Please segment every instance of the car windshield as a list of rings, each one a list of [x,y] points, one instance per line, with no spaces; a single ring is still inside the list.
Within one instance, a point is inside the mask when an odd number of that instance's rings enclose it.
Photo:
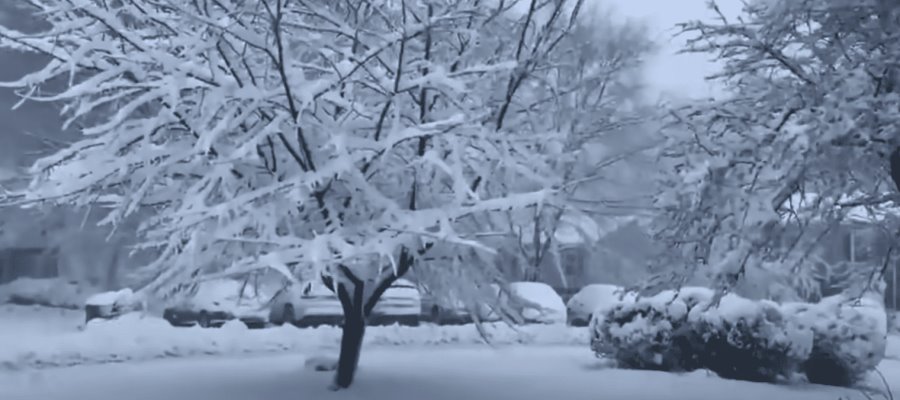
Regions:
[[[311,282],[304,286],[303,293],[304,296],[330,296],[334,294],[328,287],[321,283],[315,282]]]
[[[393,288],[415,289],[416,289],[416,287],[412,285],[404,284],[397,284],[390,286]]]
[[[245,302],[249,300],[254,300],[261,297],[259,291],[252,283],[235,280],[218,280],[214,281],[203,282],[199,286],[193,298],[204,300],[214,301]]]
[[[417,289],[416,285],[409,281],[403,280],[396,280],[391,286],[391,288],[396,288],[413,289]]]

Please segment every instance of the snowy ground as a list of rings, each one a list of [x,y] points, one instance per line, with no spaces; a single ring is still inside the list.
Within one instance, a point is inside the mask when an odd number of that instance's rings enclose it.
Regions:
[[[781,386],[722,380],[703,372],[677,374],[603,369],[586,346],[586,329],[560,326],[525,326],[519,332],[500,326],[490,327],[497,348],[476,344],[481,341],[473,326],[441,327],[426,325],[417,328],[387,327],[369,329],[357,385],[350,391],[335,394],[326,390],[331,374],[304,369],[305,356],[336,355],[339,331],[333,328],[305,329],[286,327],[250,331],[235,323],[221,329],[175,328],[158,319],[136,314],[119,321],[101,321],[81,330],[84,315],[79,311],[0,305],[0,400],[142,399],[192,400],[201,398],[219,400],[264,398],[268,400],[308,398],[319,399],[426,399],[548,399],[562,396],[566,399],[689,399],[693,400],[752,399],[866,399],[859,391],[811,385]],[[888,342],[887,359],[880,368],[894,388],[900,388],[900,337],[892,336]]]
[[[865,399],[864,395],[854,390],[812,385],[783,386],[723,380],[702,372],[680,374],[603,369],[592,355],[582,347],[518,346],[493,350],[474,346],[436,347],[413,346],[409,347],[375,347],[365,349],[356,385],[349,391],[333,393],[326,390],[332,373],[310,371],[303,367],[304,361],[300,355],[281,355],[177,359],[0,373],[0,400],[62,400],[81,399],[104,400],[186,400],[205,399],[226,400],[367,399],[492,400],[563,399],[692,400],[814,400]],[[887,362],[883,372],[900,388],[900,362]]]
[[[0,341],[7,335],[22,336],[23,334],[28,336],[35,335],[49,335],[75,331],[84,321],[84,311],[59,308],[36,306],[22,306],[7,304],[0,304]]]
[[[82,330],[83,315],[77,312],[29,307],[3,306],[0,310],[0,364],[0,371],[142,360],[203,355],[238,355],[287,352],[300,353],[323,347],[336,347],[340,338],[340,329],[332,327],[301,329],[289,326],[250,330],[237,321],[218,329],[174,328],[162,319],[135,313],[113,321],[95,320]],[[373,346],[421,345],[470,345],[484,343],[474,325],[441,327],[427,324],[419,327],[372,327],[367,330],[366,344]],[[586,349],[588,341],[587,329],[562,326],[531,325],[514,329],[502,324],[493,324],[485,327],[495,345],[525,344],[548,345],[575,345]]]

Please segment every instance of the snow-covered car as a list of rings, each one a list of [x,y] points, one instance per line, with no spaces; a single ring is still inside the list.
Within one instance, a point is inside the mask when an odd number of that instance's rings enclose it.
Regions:
[[[273,299],[270,306],[268,318],[270,322],[280,325],[286,323],[293,324],[299,326],[340,325],[343,320],[343,311],[339,299],[327,286],[319,282],[307,282],[302,285],[293,285],[283,288]]]
[[[457,323],[462,324],[472,322],[472,317],[463,302],[451,296],[440,296],[434,293],[426,286],[420,284],[421,304],[421,315],[422,319],[439,325]]]
[[[567,320],[566,313],[566,306],[561,297],[552,287],[544,283],[536,282],[513,282],[508,285],[508,292],[503,290],[496,284],[490,285],[498,297],[496,306],[492,305],[493,310],[484,313],[481,319],[487,322],[500,320],[497,308],[499,307],[501,313],[514,313],[514,315],[520,316],[525,323],[558,324],[565,324]]]
[[[565,324],[567,320],[566,312],[566,306],[559,294],[550,286],[544,283],[536,282],[512,282],[509,286],[511,296],[511,304],[515,310],[519,312],[525,322],[548,324]]]
[[[228,321],[237,319],[252,328],[260,328],[266,325],[266,306],[270,297],[265,295],[260,287],[249,282],[230,279],[221,279],[201,282],[193,286],[185,297],[165,308],[162,316],[174,326],[188,326],[197,325],[204,328],[221,326]]]
[[[16,279],[10,282],[0,284],[0,304],[7,303],[21,305],[33,305],[80,310],[84,305],[87,298],[100,291],[92,285],[59,277],[55,278],[25,278]]]
[[[117,291],[113,291],[98,293],[87,298],[85,302],[85,323],[93,319],[112,319],[128,313],[143,310],[143,303],[138,296],[135,295],[131,289],[127,288]]]
[[[604,312],[607,307],[613,306],[621,300],[636,299],[637,295],[632,292],[625,292],[624,288],[618,286],[606,284],[591,284],[582,288],[572,297],[571,297],[566,305],[567,311],[567,321],[569,325],[579,327],[587,327],[592,317],[595,312]]]
[[[300,286],[289,286],[276,295],[271,304],[269,311],[269,321],[275,324],[289,323],[303,327],[326,325],[340,325],[343,321],[343,310],[339,300],[332,290],[319,281],[309,281]],[[385,324],[398,323],[406,325],[418,325],[421,308],[421,301],[419,292],[414,284],[406,280],[400,279],[384,292],[367,321],[371,324]]]
[[[380,325],[398,323],[402,325],[414,326],[418,326],[421,310],[421,296],[419,290],[414,283],[404,279],[398,279],[385,291],[375,306],[369,318],[369,323],[375,325]]]

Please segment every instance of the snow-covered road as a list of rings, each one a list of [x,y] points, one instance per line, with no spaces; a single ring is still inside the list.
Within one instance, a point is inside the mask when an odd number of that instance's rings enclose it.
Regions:
[[[304,359],[297,355],[191,358],[0,373],[0,400],[199,400],[302,400],[310,399],[475,400],[485,399],[498,400],[557,399],[576,400],[619,399],[636,400],[673,399],[696,400],[805,400],[864,399],[860,393],[850,390],[810,385],[791,387],[722,380],[702,372],[680,375],[663,373],[602,369],[590,352],[580,347],[508,347],[494,350],[484,346],[369,348],[364,352],[357,384],[349,391],[334,393],[326,389],[332,373],[315,372],[304,368]],[[888,361],[886,367],[896,373],[884,372],[900,383],[900,362]]]

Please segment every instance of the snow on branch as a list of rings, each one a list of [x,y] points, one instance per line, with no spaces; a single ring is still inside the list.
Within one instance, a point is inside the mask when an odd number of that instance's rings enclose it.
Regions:
[[[538,74],[552,75],[556,48],[570,32],[582,1],[536,3],[538,25],[520,25],[523,16],[508,8],[499,9],[471,0],[373,5],[366,1],[283,1],[276,7],[236,0],[196,3],[170,0],[103,2],[88,0],[32,0],[52,27],[41,33],[25,34],[0,26],[0,46],[42,53],[49,60],[43,67],[15,81],[0,84],[21,90],[23,100],[64,103],[63,116],[81,129],[82,139],[34,163],[31,186],[22,194],[29,200],[81,205],[115,197],[103,222],[114,226],[140,209],[152,212],[141,226],[142,248],[157,248],[159,258],[140,271],[154,291],[205,275],[240,274],[270,268],[290,278],[318,276],[348,265],[356,276],[367,276],[404,251],[423,248],[422,241],[489,251],[476,219],[558,201],[565,179],[554,166],[560,154],[544,150],[548,130],[518,113],[546,100],[538,97]],[[62,92],[44,93],[39,88],[59,79],[69,83]]]
[[[721,276],[736,277],[750,266],[768,264],[790,266],[795,259],[809,260],[810,246],[815,246],[822,227],[852,221],[896,227],[896,218],[884,218],[896,197],[890,176],[888,158],[898,144],[895,127],[900,123],[898,85],[899,37],[883,23],[898,18],[898,8],[875,2],[848,7],[824,0],[800,2],[776,0],[746,4],[742,18],[731,20],[721,15],[709,22],[696,21],[682,25],[686,34],[692,35],[685,51],[711,54],[720,61],[723,69],[710,78],[721,80],[729,90],[717,99],[689,104],[673,112],[663,159],[674,167],[663,181],[656,205],[666,212],[657,222],[657,237],[682,250],[680,264],[711,264]]]

